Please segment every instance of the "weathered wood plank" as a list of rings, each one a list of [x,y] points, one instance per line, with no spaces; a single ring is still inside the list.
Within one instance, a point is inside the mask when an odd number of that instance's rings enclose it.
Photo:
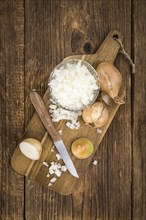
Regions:
[[[41,158],[37,161],[32,161],[24,156],[21,152],[18,145],[12,157],[11,163],[13,168],[20,173],[38,182],[42,185],[48,186],[49,179],[46,176],[46,168],[42,165],[43,161],[47,161],[49,165],[55,158],[55,152],[51,154],[51,149],[53,145],[52,141],[45,129],[40,119],[37,114],[34,114],[27,128],[23,138],[24,139],[31,137],[35,138],[41,142],[43,150],[41,156]],[[92,142],[94,146],[94,153],[98,149],[99,145],[103,138],[110,124],[119,108],[119,105],[113,103],[108,107],[109,114],[109,118],[105,126],[102,127],[102,133],[97,135],[96,129],[91,128],[90,126],[86,126],[81,117],[79,119],[82,127],[78,130],[71,130],[65,126],[66,122],[67,121],[56,123],[54,125],[58,131],[60,129],[64,132],[62,137],[66,147],[75,165],[81,179],[84,176],[86,171],[89,164],[92,160],[94,155],[83,161],[76,158],[72,155],[70,147],[74,140],[80,137],[84,137],[89,138]],[[122,38],[122,36],[119,32],[115,31],[111,31],[106,37],[102,43],[100,47],[95,54],[89,55],[78,55],[79,58],[87,61],[96,68],[100,62],[105,61],[109,61],[114,62],[116,56],[118,52],[120,47],[117,41],[113,40],[113,36],[117,34],[118,36]],[[70,194],[76,189],[76,185],[78,185],[78,179],[72,177],[68,171],[67,173],[62,175],[50,188],[59,193],[66,195]],[[49,96],[50,98],[48,88],[44,96],[44,101],[48,107],[49,104]],[[124,97],[124,89],[122,89],[120,95]]]
[[[25,58],[26,62],[26,81],[25,85],[26,97],[26,125],[32,114],[32,109],[28,100],[27,96],[32,88],[36,88],[39,93],[43,95],[47,86],[48,72],[65,57],[73,54],[72,50],[77,54],[83,53],[83,49],[87,52],[94,52],[107,34],[112,29],[117,29],[123,33],[124,37],[125,48],[130,52],[131,23],[131,16],[130,11],[131,5],[130,1],[116,1],[114,0],[110,2],[106,0],[102,1],[71,1],[67,0],[63,1],[27,1],[25,5],[26,25],[25,33],[26,41],[26,54]],[[81,219],[119,219],[117,218],[126,219],[131,218],[131,137],[130,133],[131,129],[130,114],[130,80],[129,67],[123,59],[118,59],[117,64],[121,71],[124,77],[124,85],[126,86],[127,98],[126,105],[121,108],[100,147],[95,157],[98,161],[98,167],[91,165],[81,186],[79,191],[72,196],[62,196],[47,190],[37,184],[30,181],[26,181],[26,219]]]
[[[23,0],[15,0],[11,1],[5,0],[6,1],[0,0],[0,28],[1,38],[0,49],[1,53],[0,62],[1,69],[0,76],[0,89],[1,93],[0,100],[0,188],[1,186],[0,195],[0,219],[5,220],[12,219],[16,219],[20,220],[23,219],[24,209],[24,177],[16,173],[12,168],[10,164],[10,159],[13,152],[15,148],[17,142],[24,131],[24,4]]]
[[[133,96],[133,150],[133,170],[132,174],[133,178],[132,187],[132,196],[133,200],[132,209],[132,215],[134,220],[142,220],[146,219],[146,76],[145,72],[146,64],[146,58],[145,54],[146,50],[146,10],[146,0],[140,0],[138,1],[134,0],[133,9],[133,26],[134,34],[133,32],[134,52],[134,58],[136,65],[136,72],[133,78],[133,86],[132,90]]]
[[[25,77],[25,87],[26,97],[25,104],[27,107],[25,111],[25,121],[26,125],[27,125],[32,115],[33,111],[28,97],[29,93],[32,88],[36,89],[42,96],[45,92],[47,87],[48,78],[48,74],[57,63],[61,61],[64,56],[62,56],[63,50],[61,50],[59,42],[61,37],[60,34],[59,22],[60,10],[59,1],[27,1],[25,3],[25,25],[26,23],[25,32],[26,41],[25,60]],[[58,201],[61,200],[61,196],[56,193],[51,192],[40,186],[39,184],[26,180],[26,205],[25,203],[26,211],[26,219],[52,219],[58,216],[58,211],[62,216],[61,205],[58,209]],[[70,213],[71,199],[67,198],[64,203],[69,213]],[[66,217],[66,211],[64,211]]]
[[[122,72],[124,84],[126,87],[126,105],[122,107],[113,121],[106,136],[102,142],[100,148],[97,152],[95,157],[98,161],[98,166],[96,167],[90,165],[89,172],[86,176],[83,186],[85,185],[85,191],[76,195],[76,198],[78,195],[80,199],[81,209],[83,206],[83,218],[86,219],[124,219],[131,219],[131,137],[131,133],[130,90],[130,83],[131,79],[129,66],[121,56],[117,59],[116,65]],[[94,24],[93,30],[97,35],[99,40],[98,44],[102,40],[107,30],[115,29],[119,30],[124,36],[124,42],[126,50],[130,53],[131,21],[131,16],[130,11],[131,5],[130,1],[92,1],[92,4],[89,4],[88,11],[93,19],[88,21],[90,29]],[[74,215],[78,217],[76,210]],[[94,47],[98,46],[97,41]],[[79,10],[77,15],[80,16]]]

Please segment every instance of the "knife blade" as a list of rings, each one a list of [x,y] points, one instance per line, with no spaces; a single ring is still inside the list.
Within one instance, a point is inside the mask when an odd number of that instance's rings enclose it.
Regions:
[[[54,143],[54,144],[58,151],[67,168],[72,175],[77,178],[79,178],[78,174],[74,165],[62,140],[60,135],[56,129],[53,124],[50,116],[42,98],[40,96],[34,89],[30,94],[30,99],[37,113],[40,118],[46,129],[50,135]]]
[[[66,166],[69,171],[74,177],[79,178],[78,174],[70,157],[62,140],[61,140],[54,142],[54,144],[56,147],[58,151]]]

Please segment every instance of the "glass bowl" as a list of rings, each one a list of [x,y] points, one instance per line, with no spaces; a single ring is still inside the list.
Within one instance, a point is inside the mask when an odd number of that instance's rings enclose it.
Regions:
[[[61,68],[66,66],[66,64],[72,64],[77,65],[80,60],[81,64],[81,65],[85,65],[86,67],[89,71],[94,77],[96,79],[96,83],[98,87],[98,89],[96,90],[94,90],[93,99],[89,104],[85,106],[86,105],[81,106],[83,107],[79,109],[75,108],[76,109],[66,108],[66,107],[61,105],[61,104],[57,102],[56,98],[53,96],[51,87],[49,86],[51,101],[52,99],[53,103],[57,105],[57,106],[62,108],[66,110],[73,111],[79,111],[84,109],[93,104],[97,98],[99,94],[100,88],[100,86],[98,74],[94,68],[87,62],[83,60],[77,59],[69,59],[64,61],[63,61],[56,66],[52,71],[49,78],[48,84],[55,78],[54,75],[54,71],[57,70],[61,69]]]

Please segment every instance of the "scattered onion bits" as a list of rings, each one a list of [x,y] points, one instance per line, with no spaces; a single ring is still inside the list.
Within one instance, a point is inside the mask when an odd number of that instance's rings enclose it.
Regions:
[[[125,103],[123,99],[120,97],[118,95],[120,89],[122,84],[122,78],[121,74],[117,68],[112,64],[107,62],[102,62],[104,63],[100,63],[96,70],[98,74],[100,83],[100,87],[101,91],[105,92],[107,94],[113,99],[115,103],[119,104],[123,104]]]
[[[72,145],[71,148],[73,155],[79,159],[85,159],[89,157],[93,152],[94,148],[92,142],[86,138],[80,138],[76,140],[75,140]]]

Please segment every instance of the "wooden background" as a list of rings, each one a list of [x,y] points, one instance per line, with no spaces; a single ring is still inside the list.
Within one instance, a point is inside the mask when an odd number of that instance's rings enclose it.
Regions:
[[[0,41],[1,54],[0,59],[1,68],[0,75],[0,188],[0,219],[5,220],[23,219],[30,220],[105,220],[146,220],[146,112],[146,76],[145,72],[146,64],[146,0],[24,0],[0,0]],[[123,76],[123,81],[126,88],[126,104],[121,107],[103,140],[95,156],[98,162],[97,166],[90,165],[84,180],[74,193],[69,196],[62,196],[39,185],[18,174],[11,168],[10,161],[11,156],[31,117],[34,111],[30,103],[28,95],[31,89],[35,88],[42,96],[47,88],[48,75],[54,66],[67,56],[75,54],[94,53],[97,49],[107,34],[111,29],[116,29],[122,33],[124,37],[123,41],[127,52],[131,55],[136,64],[136,74],[132,76],[130,66],[125,60],[122,55],[118,55],[115,65],[119,68]]]

